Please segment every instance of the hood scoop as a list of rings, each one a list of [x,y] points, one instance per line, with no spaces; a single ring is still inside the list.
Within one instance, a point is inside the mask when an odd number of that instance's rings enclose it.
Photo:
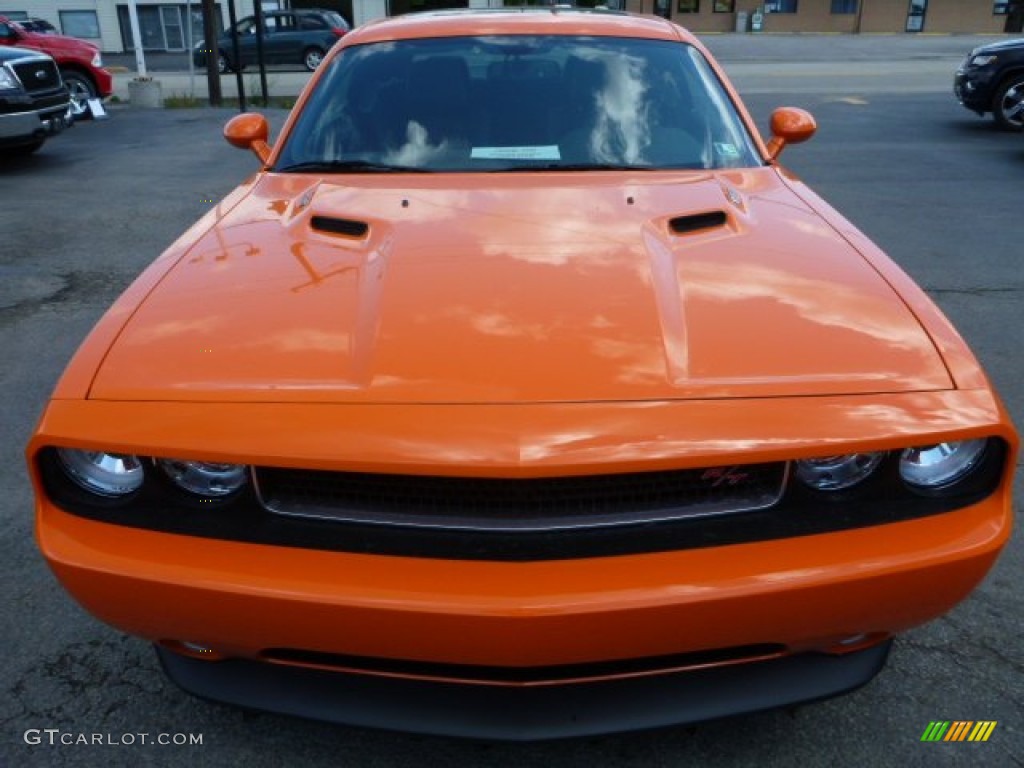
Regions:
[[[676,217],[669,220],[669,227],[675,234],[685,234],[724,226],[727,222],[727,216],[725,212],[719,210]]]
[[[369,226],[366,222],[357,220],[341,218],[331,216],[315,215],[311,217],[310,226],[316,231],[353,238],[364,238],[368,234]]]

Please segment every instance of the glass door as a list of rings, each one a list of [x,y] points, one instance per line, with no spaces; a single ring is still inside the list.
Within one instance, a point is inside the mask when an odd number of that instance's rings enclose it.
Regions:
[[[905,28],[906,32],[921,32],[924,28],[924,24],[928,0],[910,0]]]
[[[165,39],[166,50],[185,50],[184,33],[180,10],[178,6],[159,6]]]

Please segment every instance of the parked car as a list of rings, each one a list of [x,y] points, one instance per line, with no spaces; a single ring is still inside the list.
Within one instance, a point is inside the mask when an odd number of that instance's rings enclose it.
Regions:
[[[334,11],[312,9],[308,10],[264,12],[264,30],[263,42],[264,62],[269,65],[300,65],[313,72],[319,65],[324,55],[341,38],[350,31],[350,27],[341,15]],[[248,16],[237,22],[241,68],[258,63],[255,16]],[[216,44],[218,70],[222,73],[236,69],[232,36],[229,29],[220,35]],[[206,42],[200,42],[193,53],[194,63],[201,67],[206,66],[206,54],[210,47]]]
[[[767,142],[710,53],[693,36],[665,19],[536,7],[509,12],[450,12],[398,17],[357,28],[326,56],[272,147],[265,117],[243,113],[226,124],[227,141],[253,151],[261,167],[151,265],[105,315],[66,368],[26,450],[36,495],[36,540],[61,583],[87,610],[118,628],[152,641],[170,678],[203,698],[348,723],[489,738],[546,738],[687,722],[829,696],[862,685],[883,667],[894,635],[945,614],[984,578],[1009,537],[1018,436],[973,354],[922,290],[855,227],[778,162],[782,151],[815,133],[815,119],[799,108],[776,109]]]
[[[68,36],[33,31],[24,27],[18,22],[0,16],[0,46],[5,45],[38,50],[51,56],[57,63],[62,79],[72,96],[72,112],[76,118],[88,115],[88,100],[92,98],[107,98],[113,93],[113,77],[103,66],[101,54],[97,47],[87,42]]]
[[[1024,38],[1002,41],[982,46],[971,51],[956,72],[954,80],[954,93],[961,104],[980,115],[991,113],[999,126],[1005,130],[1016,131],[1024,130]]]
[[[57,65],[51,57],[34,50],[5,47],[0,49],[0,155],[7,156],[29,154],[39,149],[48,138],[57,134],[70,125],[72,120],[69,94],[61,80]]]

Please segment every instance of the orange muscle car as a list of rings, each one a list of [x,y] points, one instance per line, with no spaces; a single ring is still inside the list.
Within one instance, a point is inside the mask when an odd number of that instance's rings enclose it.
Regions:
[[[264,117],[240,114],[224,129],[228,142],[253,151],[262,167],[151,264],[106,314],[68,365],[26,451],[36,491],[38,544],[63,586],[97,618],[153,642],[170,678],[200,696],[337,722],[492,738],[545,738],[690,722],[837,694],[867,682],[884,665],[894,634],[947,612],[981,581],[1010,534],[1010,476],[1018,443],[1011,421],[968,348],[924,293],[863,235],[777,162],[783,147],[811,137],[815,121],[798,108],[777,109],[765,143],[719,67],[691,34],[660,18],[552,9],[414,15],[368,24],[346,36],[325,59],[272,147]]]

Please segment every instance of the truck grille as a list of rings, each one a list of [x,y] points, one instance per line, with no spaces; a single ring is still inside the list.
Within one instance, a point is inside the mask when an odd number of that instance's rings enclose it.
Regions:
[[[27,92],[34,93],[52,90],[61,86],[62,82],[57,67],[53,61],[42,59],[30,59],[28,60],[14,62],[11,67]]]
[[[315,471],[259,467],[253,471],[260,502],[269,511],[281,515],[351,522],[424,528],[527,532],[629,525],[750,511],[771,507],[781,499],[788,471],[785,462],[638,473],[522,479],[449,477]]]

